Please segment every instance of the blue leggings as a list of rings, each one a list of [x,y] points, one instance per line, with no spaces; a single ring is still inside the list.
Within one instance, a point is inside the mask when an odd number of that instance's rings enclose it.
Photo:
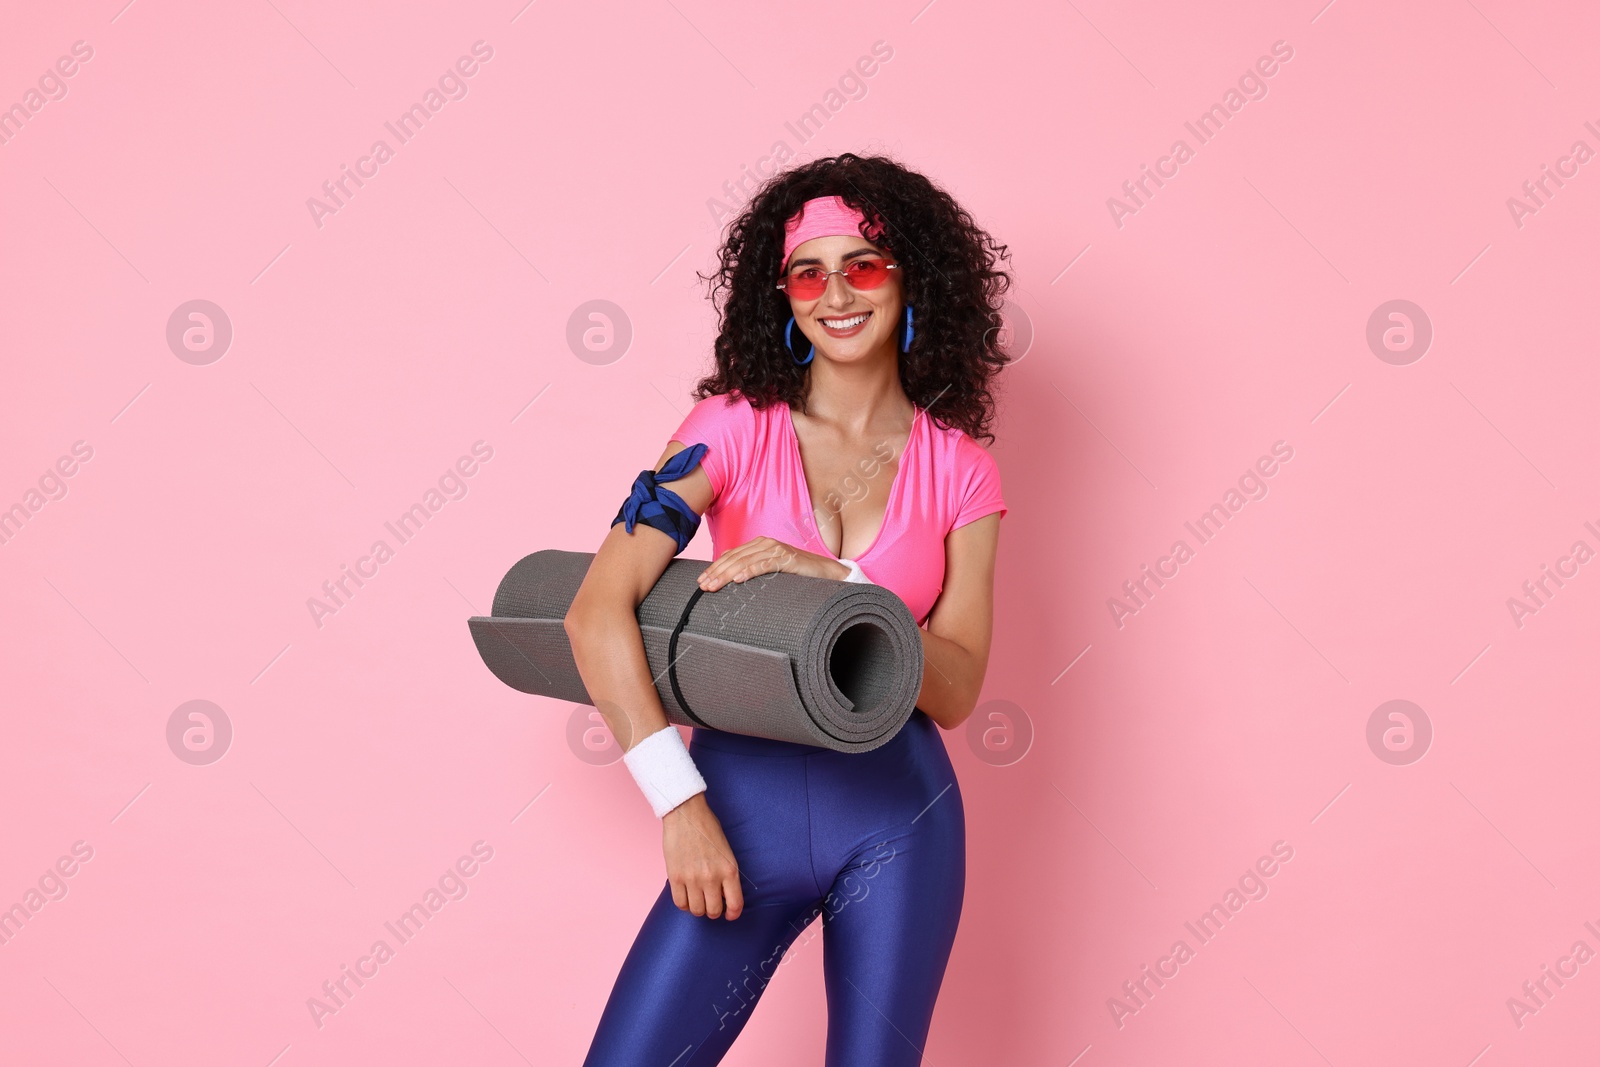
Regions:
[[[706,799],[720,822],[739,865],[745,908],[738,919],[699,917],[677,908],[665,883],[622,965],[583,1067],[708,1067],[718,1064],[747,1021],[785,952],[820,914],[828,1020],[825,1067],[918,1067],[959,919],[965,882],[965,824],[961,795],[938,726],[918,709],[893,740],[873,751],[855,754],[695,728],[689,748],[707,785]]]

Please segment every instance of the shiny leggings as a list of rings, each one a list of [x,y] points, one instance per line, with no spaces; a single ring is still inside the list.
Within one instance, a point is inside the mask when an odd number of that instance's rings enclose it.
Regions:
[[[598,1025],[584,1067],[704,1067],[718,1064],[747,1021],[786,951],[820,914],[828,1016],[825,1067],[918,1067],[959,919],[965,883],[965,819],[959,788],[937,725],[918,709],[892,741],[870,752],[854,754],[715,731],[695,729],[689,749],[707,785],[706,799],[719,819],[740,867],[745,909],[736,920],[697,916],[676,907],[665,884],[626,957]]]

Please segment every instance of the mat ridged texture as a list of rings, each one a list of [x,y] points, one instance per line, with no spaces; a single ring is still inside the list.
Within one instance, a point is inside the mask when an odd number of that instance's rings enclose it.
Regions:
[[[923,650],[917,625],[904,601],[885,587],[776,572],[701,595],[678,639],[676,673],[686,703],[710,728],[850,752],[867,752],[891,740],[912,714],[923,674]],[[575,663],[563,621],[595,554],[552,549],[535,552],[518,561],[501,580],[489,615],[469,618],[469,628],[483,661],[497,677],[518,691],[593,705]],[[697,726],[676,701],[667,675],[669,638],[708,561],[674,558],[636,611],[648,663],[668,719],[678,725]]]

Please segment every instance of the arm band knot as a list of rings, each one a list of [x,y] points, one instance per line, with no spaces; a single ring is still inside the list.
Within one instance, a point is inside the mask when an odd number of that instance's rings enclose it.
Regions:
[[[678,554],[686,548],[697,532],[701,519],[678,494],[659,485],[684,477],[697,467],[709,447],[700,442],[673,453],[660,472],[647,469],[640,472],[633,485],[629,497],[624,501],[611,525],[624,521],[626,531],[632,533],[636,525],[641,523],[660,530],[675,539]]]

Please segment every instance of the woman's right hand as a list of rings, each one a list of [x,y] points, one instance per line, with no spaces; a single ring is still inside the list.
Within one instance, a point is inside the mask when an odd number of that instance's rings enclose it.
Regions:
[[[675,906],[698,916],[736,920],[742,912],[743,898],[738,866],[720,824],[701,791],[663,816],[663,851]]]

